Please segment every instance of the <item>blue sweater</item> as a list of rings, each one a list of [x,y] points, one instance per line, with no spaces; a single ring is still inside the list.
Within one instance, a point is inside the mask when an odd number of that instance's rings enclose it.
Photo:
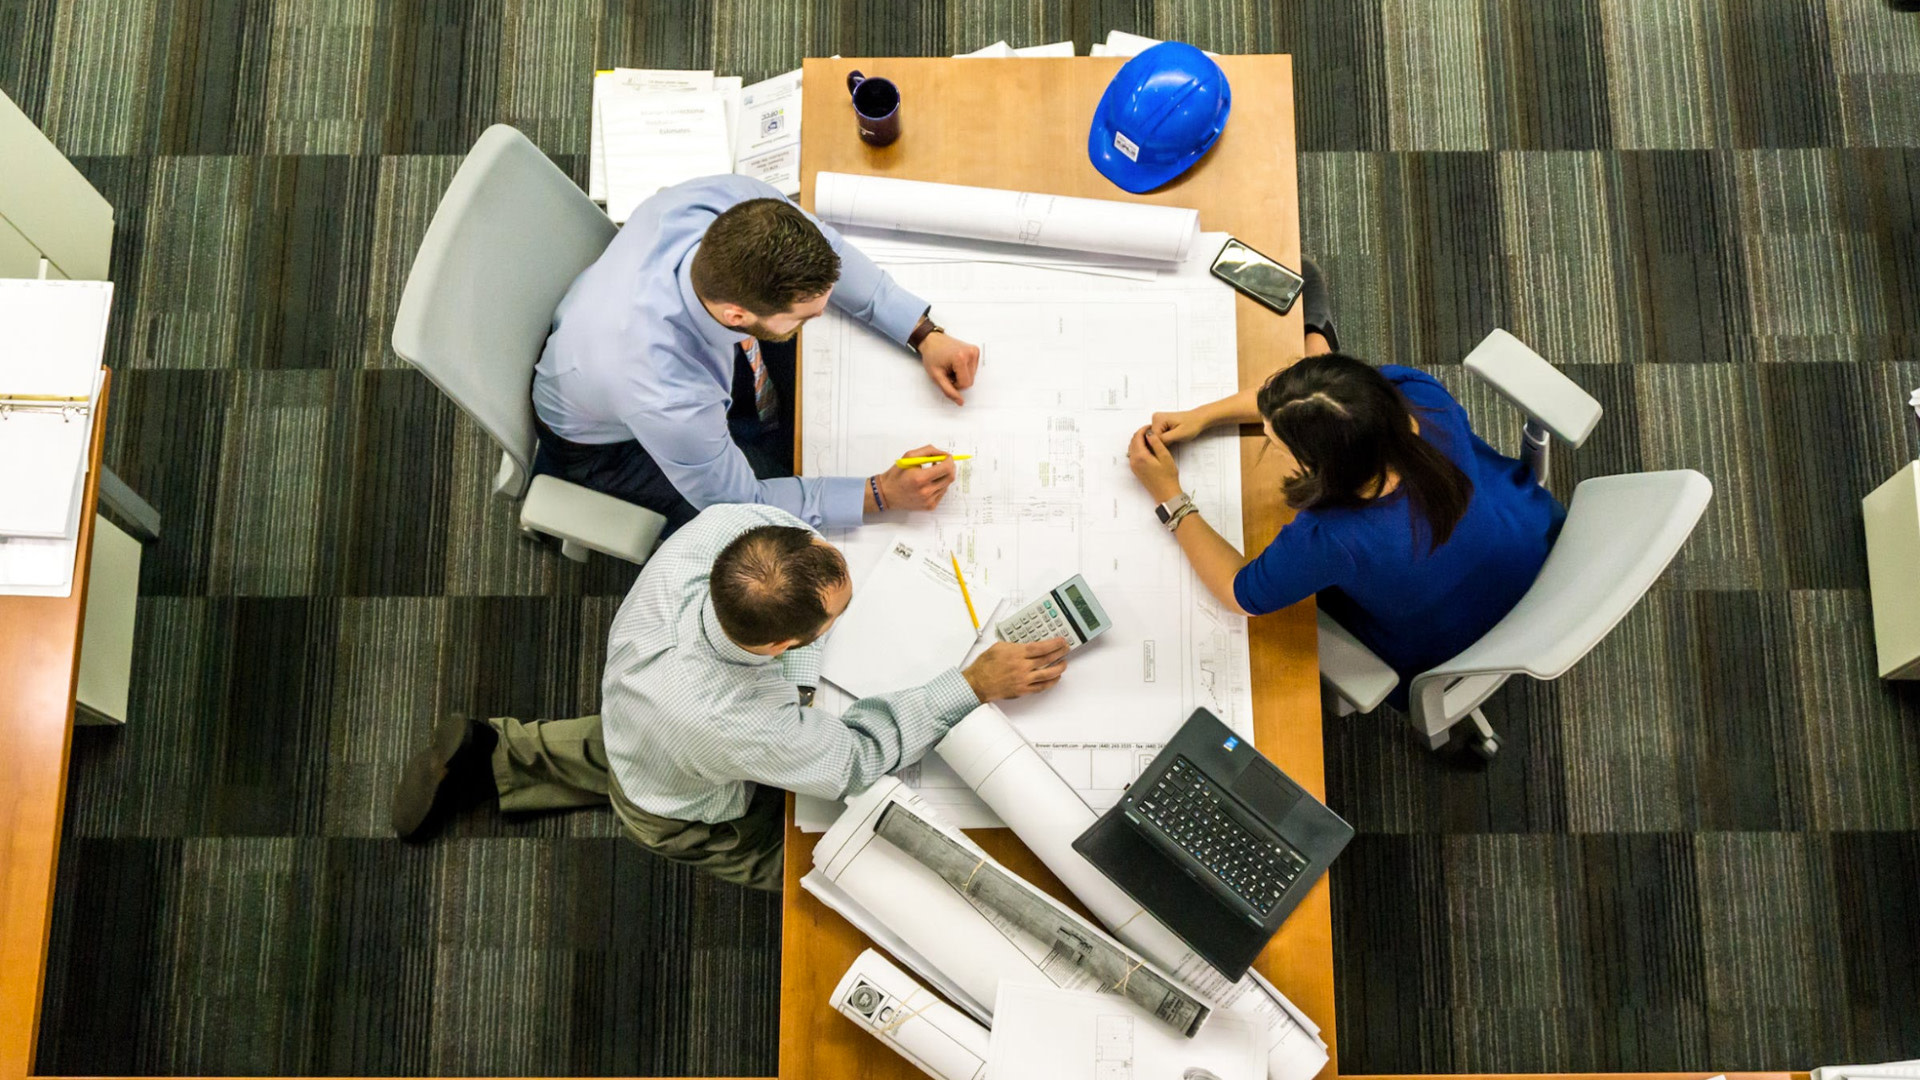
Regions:
[[[1414,524],[1408,499],[1397,491],[1360,508],[1303,510],[1234,580],[1235,599],[1251,615],[1267,614],[1316,593],[1323,608],[1398,672],[1402,681],[1389,701],[1404,709],[1412,678],[1463,651],[1508,613],[1534,581],[1566,515],[1563,506],[1534,481],[1524,464],[1499,454],[1473,433],[1463,409],[1437,381],[1425,373],[1389,364],[1380,369],[1413,407],[1422,435],[1465,473],[1474,486],[1468,509],[1445,544],[1430,552],[1426,523]]]

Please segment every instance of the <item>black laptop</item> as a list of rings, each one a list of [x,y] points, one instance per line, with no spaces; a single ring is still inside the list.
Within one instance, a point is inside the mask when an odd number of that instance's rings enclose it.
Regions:
[[[1073,843],[1075,849],[1229,979],[1238,981],[1293,908],[1354,835],[1353,828],[1284,774],[1208,710],[1195,711],[1119,802]]]

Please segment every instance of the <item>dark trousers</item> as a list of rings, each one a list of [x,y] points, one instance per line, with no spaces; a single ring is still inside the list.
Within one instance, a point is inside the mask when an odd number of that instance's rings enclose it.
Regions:
[[[662,537],[669,535],[699,513],[681,494],[637,439],[605,444],[577,444],[556,434],[536,417],[535,426],[539,444],[533,467],[533,475],[550,475],[632,502],[663,515],[667,521]],[[728,423],[732,439],[744,453],[755,475],[762,479],[794,475],[793,446],[796,348],[792,342],[761,344],[761,355],[779,395],[779,412],[771,421],[761,421],[756,413],[753,375],[744,351],[737,347]]]

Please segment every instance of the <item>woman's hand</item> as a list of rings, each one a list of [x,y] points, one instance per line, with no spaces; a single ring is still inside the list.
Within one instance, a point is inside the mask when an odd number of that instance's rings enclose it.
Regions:
[[[1149,429],[1168,446],[1193,439],[1206,430],[1208,424],[1200,409],[1172,412],[1157,412],[1152,415]]]
[[[1164,440],[1149,425],[1137,431],[1129,442],[1128,459],[1131,470],[1155,503],[1163,503],[1180,495],[1182,490],[1177,466]]]

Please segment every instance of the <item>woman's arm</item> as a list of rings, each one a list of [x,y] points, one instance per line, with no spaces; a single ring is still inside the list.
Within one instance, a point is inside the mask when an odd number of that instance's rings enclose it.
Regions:
[[[1243,554],[1222,537],[1196,510],[1183,518],[1175,530],[1175,536],[1183,552],[1206,587],[1228,612],[1243,615],[1249,614],[1238,604],[1233,583],[1246,562]]]
[[[1256,408],[1257,386],[1189,410],[1153,413],[1150,426],[1152,431],[1167,443],[1176,443],[1188,440],[1211,428],[1225,424],[1258,423],[1262,420]]]
[[[1245,615],[1234,594],[1234,578],[1245,564],[1244,556],[1195,511],[1186,515],[1175,530],[1176,539],[1186,557],[1208,589],[1228,611]],[[1182,493],[1177,467],[1163,439],[1149,427],[1136,433],[1129,446],[1129,465],[1150,496],[1159,504],[1177,497]]]

